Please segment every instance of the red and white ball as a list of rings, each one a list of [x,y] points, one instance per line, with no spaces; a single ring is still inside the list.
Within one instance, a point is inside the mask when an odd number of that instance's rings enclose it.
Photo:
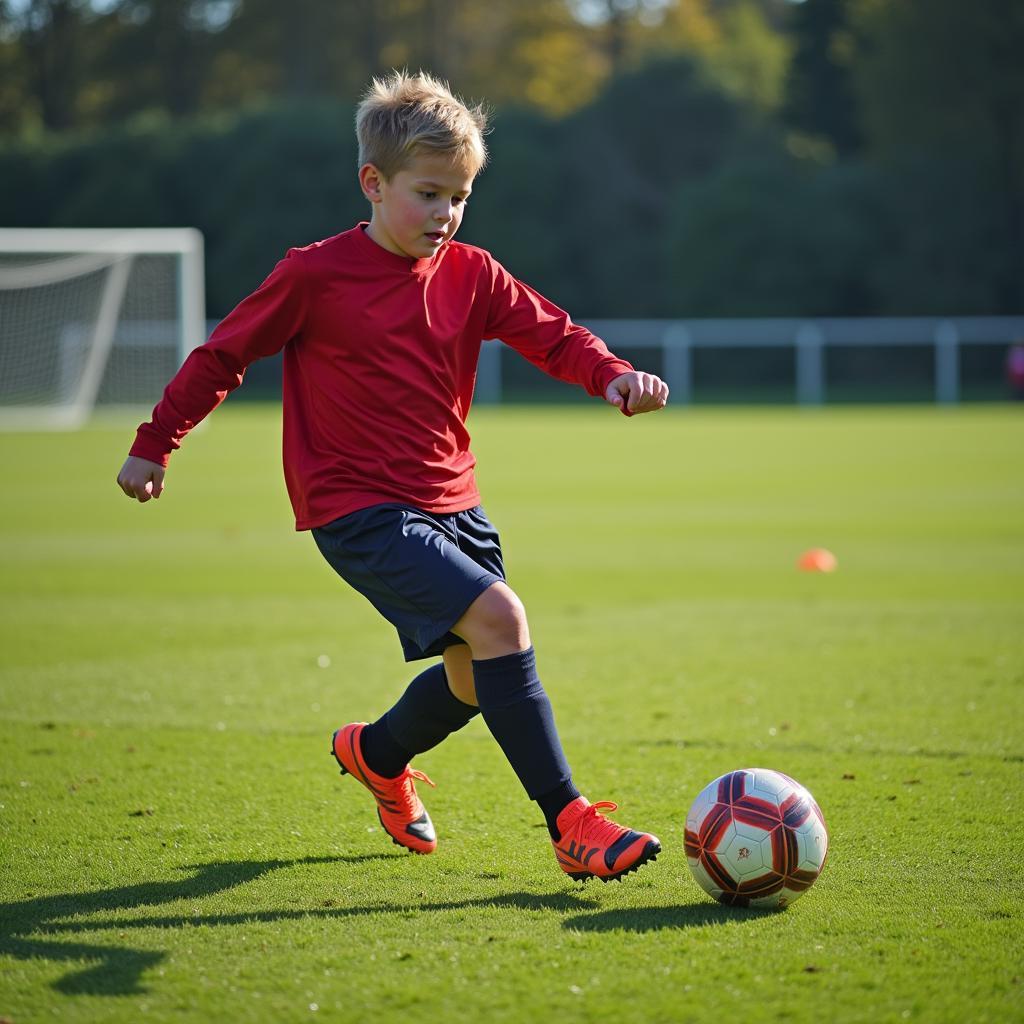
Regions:
[[[774,770],[756,768],[733,771],[711,782],[696,798],[686,818],[685,849],[689,866],[698,884],[714,898],[727,905],[772,908],[785,908],[810,888],[822,870],[827,855],[828,835],[823,815],[810,793],[792,778]]]

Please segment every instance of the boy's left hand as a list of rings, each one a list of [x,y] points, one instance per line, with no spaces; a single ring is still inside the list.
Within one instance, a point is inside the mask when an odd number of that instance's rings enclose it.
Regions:
[[[666,405],[669,393],[668,385],[657,376],[647,373],[632,371],[614,378],[607,387],[604,396],[606,401],[617,407],[625,414],[630,416],[636,414],[659,410]]]

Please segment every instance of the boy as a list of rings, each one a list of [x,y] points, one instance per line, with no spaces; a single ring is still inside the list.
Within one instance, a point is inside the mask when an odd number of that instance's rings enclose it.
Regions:
[[[476,176],[486,161],[484,112],[467,107],[430,75],[396,73],[372,84],[357,112],[361,190],[372,206],[371,220],[330,239],[288,252],[263,284],[220,324],[207,343],[190,354],[137,436],[117,481],[124,492],[142,502],[159,497],[169,456],[187,432],[239,384],[250,362],[284,348],[284,471],[299,530],[310,530],[325,560],[397,628],[406,661],[442,657],[414,679],[397,703],[375,723],[350,723],[334,733],[331,750],[339,765],[373,794],[381,824],[396,844],[425,855],[436,849],[436,834],[413,781],[433,783],[408,763],[480,714],[545,818],[559,866],[573,879],[617,879],[657,856],[661,844],[655,836],[621,827],[599,812],[613,803],[591,804],[576,790],[536,668],[524,608],[505,580],[498,535],[480,506],[466,426],[482,339],[499,337],[554,377],[577,383],[629,415],[662,409],[669,390],[656,376],[637,372],[557,307],[510,276],[485,250],[453,242]]]

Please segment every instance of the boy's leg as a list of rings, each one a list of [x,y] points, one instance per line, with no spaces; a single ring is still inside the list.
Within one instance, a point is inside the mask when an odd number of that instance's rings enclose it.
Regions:
[[[604,881],[619,878],[657,856],[661,847],[657,837],[618,826],[599,813],[598,808],[616,806],[605,802],[592,805],[575,789],[554,721],[551,705],[538,677],[524,609],[513,591],[502,583],[495,583],[475,601],[451,631],[465,639],[472,649],[476,695],[483,717],[530,797],[538,803],[545,816],[560,865],[565,872],[579,881],[598,876]]]
[[[556,729],[550,701],[538,677],[525,612],[519,599],[507,585],[498,582],[482,594],[451,630],[468,641],[473,653],[473,670],[478,703],[486,723],[515,771],[530,798],[539,804],[553,839],[558,839],[557,818],[563,808],[580,795],[572,782],[571,772]]]
[[[473,653],[467,644],[462,643],[446,648],[443,654],[445,671],[450,691],[458,700],[479,710],[476,696],[473,669]]]
[[[661,847],[654,836],[624,829],[600,815],[574,788],[547,698],[536,674],[523,605],[505,583],[498,534],[480,507],[443,518],[404,506],[378,506],[342,518],[312,532],[319,548],[335,570],[397,627],[408,661],[447,651],[458,636],[469,645],[473,655],[473,684],[482,714],[530,796],[542,805],[562,869],[575,878],[617,878],[655,856]],[[395,780],[376,774],[363,760],[359,735],[367,726],[353,722],[336,733],[332,748],[344,771],[357,777],[374,795],[384,827],[396,842],[425,853],[437,846],[432,826],[411,781],[426,778],[409,767]],[[468,694],[463,665],[450,659],[460,695]],[[437,673],[414,687],[416,695],[437,686]],[[409,740],[405,746],[398,738],[398,757],[421,740]],[[410,696],[411,708],[417,706],[418,696]]]
[[[429,815],[416,794],[413,779],[431,780],[408,765],[414,756],[432,748],[479,714],[479,708],[456,697],[453,689],[465,697],[474,695],[471,654],[466,644],[458,644],[444,650],[444,663],[433,665],[414,679],[397,703],[374,724],[351,723],[336,732],[332,741],[332,751],[343,772],[357,777],[375,796],[381,824],[395,842],[419,853],[431,853],[436,847],[436,835]]]
[[[344,774],[353,776],[374,795],[382,825],[395,842],[424,854],[437,847],[431,820],[415,791],[414,779],[430,781],[408,763],[413,754],[428,750],[479,713],[475,704],[460,700],[458,694],[472,693],[471,662],[466,645],[448,631],[450,625],[491,583],[504,577],[498,535],[480,508],[449,516],[437,516],[403,505],[379,505],[354,513],[311,531],[321,553],[342,578],[374,605],[397,629],[407,661],[443,655],[456,682],[451,686],[447,670],[438,664],[417,676],[394,707],[373,725],[352,722],[335,732],[331,749]],[[454,645],[467,651],[464,657],[448,653]]]
[[[471,680],[472,664],[470,650],[464,643],[445,649],[444,662],[433,665],[417,676],[409,685],[396,704],[377,720],[364,728],[360,734],[361,751],[368,766],[379,775],[389,778],[399,777],[414,756],[432,749],[452,733],[462,728],[480,712],[478,707],[458,698],[456,690],[467,696],[465,683],[467,674]]]

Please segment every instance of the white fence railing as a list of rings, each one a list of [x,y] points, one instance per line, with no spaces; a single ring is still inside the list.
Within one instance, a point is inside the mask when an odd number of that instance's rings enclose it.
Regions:
[[[604,339],[612,350],[628,359],[631,349],[662,350],[662,373],[672,391],[674,403],[689,403],[694,397],[693,352],[701,348],[748,348],[781,347],[795,349],[795,397],[798,404],[819,405],[826,399],[826,356],[829,346],[928,346],[934,351],[934,393],[937,403],[958,403],[961,391],[960,350],[963,345],[1009,345],[1024,338],[1024,316],[1010,317],[941,317],[875,318],[649,320],[581,320],[588,328]],[[475,401],[490,404],[501,401],[503,392],[501,346],[485,343],[481,356]]]

